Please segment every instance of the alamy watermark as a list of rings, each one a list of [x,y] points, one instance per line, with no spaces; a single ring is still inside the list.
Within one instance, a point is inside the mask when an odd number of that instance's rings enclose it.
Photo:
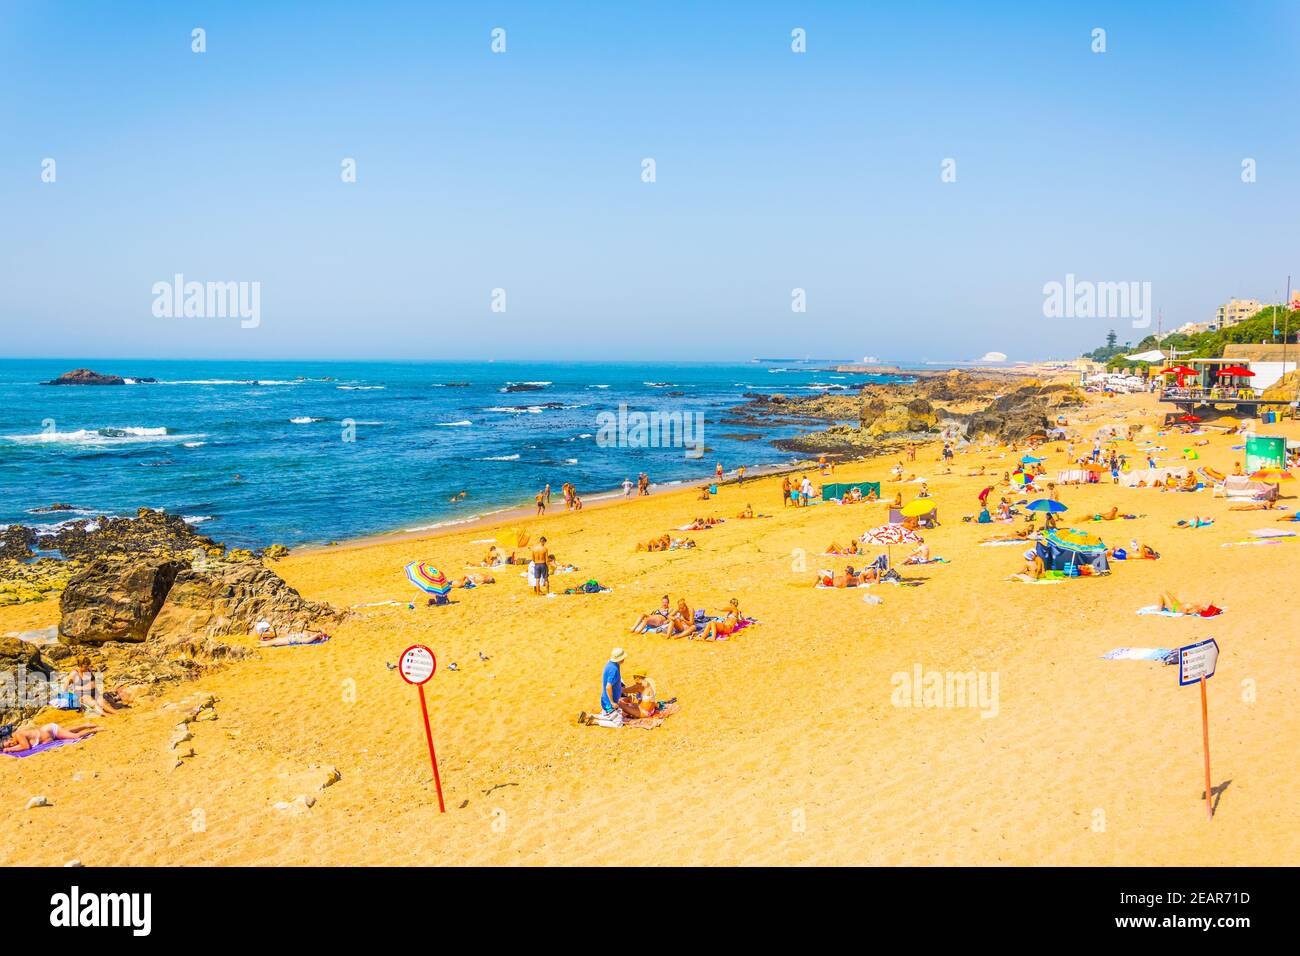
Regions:
[[[698,411],[629,411],[626,403],[620,403],[617,410],[600,412],[596,415],[597,432],[595,440],[599,448],[683,448],[687,459],[700,459],[704,452],[704,415]]]
[[[999,710],[999,673],[980,671],[950,672],[926,670],[917,662],[911,672],[897,672],[890,677],[892,686],[891,704],[896,707],[933,708],[964,708],[979,709],[982,720],[997,717]]]
[[[1043,313],[1047,318],[1078,318],[1083,319],[1132,320],[1132,328],[1148,328],[1151,324],[1151,281],[1096,282],[1088,280],[1077,280],[1072,273],[1066,275],[1064,282],[1050,281],[1044,284],[1042,291],[1044,296]]]
[[[241,329],[257,328],[260,324],[260,281],[210,281],[206,282],[186,281],[183,274],[176,273],[171,281],[160,281],[153,284],[151,291],[154,297],[152,313],[157,318],[239,318]]]

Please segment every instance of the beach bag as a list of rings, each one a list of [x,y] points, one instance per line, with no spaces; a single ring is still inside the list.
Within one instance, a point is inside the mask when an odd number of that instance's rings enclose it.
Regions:
[[[1120,548],[1116,548],[1113,553],[1113,558],[1116,560],[1126,560],[1127,556],[1126,551]]]
[[[599,593],[602,589],[598,582],[594,578],[581,585],[580,590],[586,593]]]
[[[708,621],[707,615],[704,609],[696,609],[694,616],[694,620],[696,624],[704,624]]]
[[[718,488],[716,484],[711,484],[709,487],[709,493],[715,496],[718,492]]]

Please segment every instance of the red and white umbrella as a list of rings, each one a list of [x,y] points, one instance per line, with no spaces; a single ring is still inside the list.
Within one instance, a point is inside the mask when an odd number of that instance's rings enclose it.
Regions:
[[[892,555],[891,548],[893,544],[916,543],[921,543],[924,539],[913,530],[901,525],[888,524],[871,529],[862,535],[860,539],[863,543],[885,545],[887,549],[887,560],[892,568]]]

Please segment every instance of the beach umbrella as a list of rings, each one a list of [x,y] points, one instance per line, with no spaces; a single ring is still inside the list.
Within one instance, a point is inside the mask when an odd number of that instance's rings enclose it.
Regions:
[[[452,584],[441,571],[423,562],[413,562],[404,568],[407,577],[416,587],[425,592],[442,596],[446,596],[452,588]]]
[[[900,513],[906,517],[918,517],[929,514],[935,510],[937,506],[933,499],[925,498],[917,498],[907,503],[900,509]]]
[[[1051,499],[1037,499],[1026,506],[1028,510],[1047,513],[1059,513],[1067,511],[1068,507],[1061,502]]]
[[[1044,459],[1032,456],[1024,456],[1021,460],[1022,464],[1041,463],[1046,460]]]
[[[1237,376],[1242,377],[1254,377],[1255,373],[1242,366],[1239,365],[1235,366],[1229,366],[1224,368],[1217,373],[1219,377]]]
[[[899,525],[884,525],[870,530],[861,536],[860,541],[868,544],[885,545],[887,550],[887,560],[892,568],[892,544],[921,543],[924,539],[914,531]]]
[[[1295,477],[1287,470],[1278,468],[1264,468],[1254,472],[1249,476],[1251,480],[1265,482],[1274,484],[1286,481],[1294,481]]]
[[[527,545],[529,541],[529,534],[521,529],[517,528],[512,528],[498,536],[498,540],[506,550],[512,552]]]
[[[1189,422],[1200,422],[1202,419],[1196,415],[1188,414],[1179,417],[1178,421]]]
[[[1024,472],[1017,472],[1010,477],[1012,481],[1021,485],[1022,486],[1027,486],[1033,482],[1033,476]]]

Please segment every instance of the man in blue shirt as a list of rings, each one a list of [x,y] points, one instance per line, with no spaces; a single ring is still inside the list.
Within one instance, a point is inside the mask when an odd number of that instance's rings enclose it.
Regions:
[[[623,711],[620,706],[624,686],[621,677],[621,662],[626,658],[623,648],[614,648],[602,672],[600,703],[603,713],[588,715],[585,711],[579,714],[578,720],[580,724],[614,727],[621,727],[623,723]]]

